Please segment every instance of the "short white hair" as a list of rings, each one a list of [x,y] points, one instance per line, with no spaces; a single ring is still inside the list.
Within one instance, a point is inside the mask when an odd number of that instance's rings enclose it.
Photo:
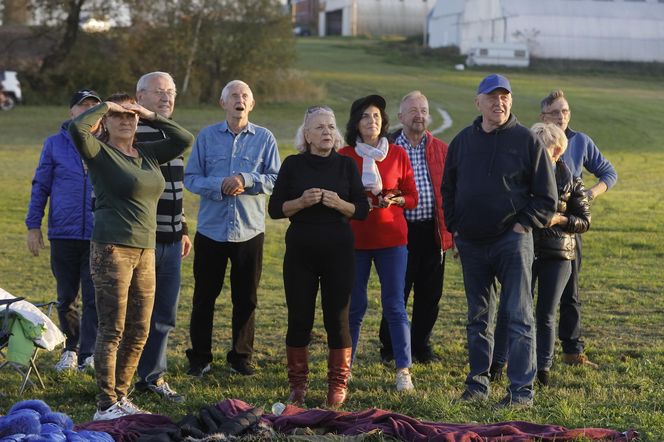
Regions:
[[[405,102],[411,99],[417,99],[421,98],[425,100],[427,103],[427,107],[428,105],[428,101],[427,97],[418,90],[415,90],[410,92],[403,97],[400,102],[400,106],[399,111],[403,113],[403,106]]]
[[[158,71],[154,71],[143,75],[139,79],[136,86],[136,92],[140,92],[146,90],[148,84],[153,78],[157,77],[161,77],[165,78],[172,83],[174,89],[176,89],[176,85],[174,79],[170,73]]]
[[[227,101],[230,90],[232,88],[239,85],[241,86],[245,86],[248,88],[252,98],[253,100],[253,92],[249,86],[248,84],[243,81],[239,80],[236,79],[229,82],[225,85],[221,92],[220,96],[220,100]]]
[[[536,138],[540,145],[546,149],[553,147],[561,147],[564,153],[568,145],[568,140],[564,131],[558,126],[552,123],[548,123],[538,122],[533,125],[530,130]]]
[[[309,123],[314,116],[321,114],[330,115],[334,120],[336,125],[336,118],[332,109],[326,106],[310,106],[305,112],[303,122],[298,129],[295,136],[294,145],[295,149],[301,152],[309,152],[310,146],[306,139],[304,132],[308,127]],[[343,138],[337,127],[333,132],[334,142],[334,149],[336,150],[342,147],[344,143]]]

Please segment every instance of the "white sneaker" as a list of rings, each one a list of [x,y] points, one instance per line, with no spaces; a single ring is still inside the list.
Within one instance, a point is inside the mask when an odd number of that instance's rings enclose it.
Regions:
[[[118,403],[120,408],[128,415],[139,414],[151,414],[150,412],[143,410],[136,405],[132,402],[127,397],[123,397]]]
[[[94,371],[94,358],[93,356],[89,356],[84,359],[83,363],[78,365],[78,370],[81,371],[85,371],[87,370]]]
[[[115,419],[129,415],[123,408],[120,403],[121,402],[117,402],[105,410],[97,410],[94,415],[93,419],[94,421],[107,420]]]
[[[58,373],[66,370],[75,370],[78,368],[77,361],[77,353],[73,351],[64,351],[61,356],[61,357],[57,364],[56,362],[55,369]]]
[[[403,391],[414,391],[414,386],[412,381],[410,372],[408,368],[397,369],[396,378],[396,390],[400,392]]]

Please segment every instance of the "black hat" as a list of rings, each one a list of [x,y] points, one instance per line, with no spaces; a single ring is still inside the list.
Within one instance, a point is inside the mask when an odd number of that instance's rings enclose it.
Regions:
[[[382,96],[378,95],[368,95],[368,96],[360,98],[354,101],[351,106],[350,113],[351,116],[356,114],[356,113],[365,109],[370,105],[374,105],[384,112],[386,108],[386,101]]]
[[[82,89],[76,92],[75,92],[70,101],[70,108],[74,107],[74,106],[79,104],[83,101],[88,98],[92,98],[97,100],[98,102],[102,101],[97,92],[93,90],[87,89]]]

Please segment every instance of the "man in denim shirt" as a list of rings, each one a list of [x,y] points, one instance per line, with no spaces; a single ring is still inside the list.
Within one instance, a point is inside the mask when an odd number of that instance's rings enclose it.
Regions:
[[[246,83],[234,79],[222,89],[220,104],[226,113],[226,120],[203,129],[198,136],[185,170],[185,188],[201,197],[195,241],[194,275],[195,283],[190,329],[192,347],[186,351],[190,364],[188,374],[199,377],[209,371],[212,358],[212,330],[215,301],[222,289],[228,261],[231,261],[232,346],[226,357],[232,371],[247,376],[255,374],[251,362],[254,338],[257,289],[261,277],[265,221],[265,194],[271,194],[280,165],[280,160],[276,141],[271,131],[249,122],[248,117],[255,104],[252,91]]]

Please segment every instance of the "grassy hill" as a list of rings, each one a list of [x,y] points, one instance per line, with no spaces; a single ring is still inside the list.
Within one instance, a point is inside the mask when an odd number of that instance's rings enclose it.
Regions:
[[[503,396],[505,384],[495,386],[490,404],[469,406],[452,402],[463,390],[466,371],[465,300],[458,262],[448,256],[441,313],[432,339],[443,358],[441,363],[413,368],[416,393],[400,396],[393,390],[394,370],[379,363],[377,334],[380,315],[378,285],[372,277],[369,308],[363,330],[346,411],[375,406],[433,421],[490,423],[508,420],[523,420],[574,427],[636,428],[647,441],[664,441],[664,335],[662,331],[664,282],[659,267],[664,257],[664,163],[662,109],[664,90],[662,77],[593,73],[538,73],[503,70],[514,86],[514,112],[526,126],[536,122],[541,98],[554,88],[564,88],[572,108],[572,127],[590,134],[620,173],[616,187],[593,203],[593,227],[585,236],[582,279],[583,323],[589,357],[601,365],[599,370],[565,367],[556,356],[550,387],[538,390],[534,408],[526,410],[494,410],[491,404]],[[439,136],[448,141],[477,115],[473,102],[475,87],[488,70],[455,71],[450,61],[396,51],[394,44],[362,39],[307,39],[298,40],[299,68],[308,81],[322,88],[325,99],[308,102],[258,104],[250,119],[273,130],[280,142],[282,158],[293,153],[292,139],[306,107],[321,101],[336,109],[339,127],[344,127],[351,101],[364,94],[379,93],[388,99],[389,114],[394,124],[400,96],[417,88],[429,97],[431,107],[444,108],[453,119],[453,126]],[[238,398],[263,407],[287,398],[284,343],[286,314],[281,275],[284,233],[288,222],[268,220],[263,277],[259,295],[255,358],[260,372],[250,380],[230,375],[223,360],[230,340],[230,298],[226,287],[216,304],[215,360],[211,374],[201,381],[187,378],[184,351],[188,346],[188,323],[193,286],[191,257],[185,261],[178,323],[169,348],[169,383],[187,396],[185,405],[162,404],[150,396],[135,395],[135,402],[149,410],[175,416],[225,398]],[[48,248],[37,258],[30,256],[25,245],[24,219],[30,192],[30,183],[43,139],[58,128],[67,113],[64,107],[20,107],[0,115],[0,205],[4,227],[0,233],[0,287],[35,301],[55,298],[55,285],[50,272]],[[70,413],[76,421],[89,421],[94,411],[96,389],[92,375],[56,375],[52,369],[57,354],[41,354],[40,365],[49,389],[31,390],[23,396],[43,398],[59,411]],[[323,404],[325,389],[325,335],[319,313],[312,343],[313,358],[309,407]],[[174,117],[193,132],[224,117],[220,108],[178,108]],[[4,371],[0,377],[0,415],[17,399],[16,377]],[[188,217],[194,226],[198,198],[188,193],[186,202]],[[434,128],[441,123],[437,113],[432,111]]]

